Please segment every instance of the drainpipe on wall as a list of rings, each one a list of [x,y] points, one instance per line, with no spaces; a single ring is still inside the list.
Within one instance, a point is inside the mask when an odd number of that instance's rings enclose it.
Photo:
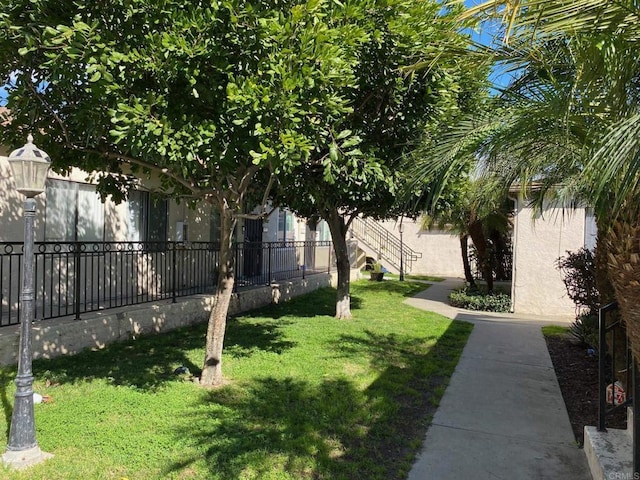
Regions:
[[[518,198],[513,198],[516,207],[515,209],[515,213],[513,234],[512,247],[512,273],[511,296],[511,302],[510,313],[515,313],[516,295],[517,267],[517,257],[518,245],[517,247],[518,239],[519,209],[520,203]]]

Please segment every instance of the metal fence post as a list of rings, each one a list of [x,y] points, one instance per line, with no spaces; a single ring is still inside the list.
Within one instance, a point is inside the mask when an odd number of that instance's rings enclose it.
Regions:
[[[268,272],[267,285],[271,285],[272,277],[272,242],[268,242]]]
[[[77,242],[75,242],[75,248],[74,255],[75,263],[74,267],[75,273],[74,290],[74,300],[75,316],[75,320],[80,320],[80,307],[81,273],[81,265],[80,244]]]
[[[633,442],[632,446],[633,450],[633,478],[640,478],[640,438],[637,437],[640,435],[640,416],[639,412],[640,406],[640,382],[638,378],[639,373],[637,361],[634,357],[633,362],[633,373],[632,384],[633,400],[632,407],[633,411],[632,434]]]
[[[599,346],[598,350],[599,358],[599,375],[598,373],[599,384],[598,395],[599,395],[598,424],[598,431],[605,431],[606,429],[605,423],[606,407],[606,380],[605,376],[606,358],[606,337],[605,314],[604,308],[600,308],[598,312],[599,322]]]
[[[176,242],[171,242],[172,248],[172,303],[176,303],[177,287],[177,275]]]
[[[237,293],[238,289],[239,272],[238,270],[239,248],[239,244],[235,241],[233,245],[234,251],[233,253],[234,257],[233,278],[234,278],[233,287],[232,289],[233,293]],[[243,248],[246,243],[242,242]]]

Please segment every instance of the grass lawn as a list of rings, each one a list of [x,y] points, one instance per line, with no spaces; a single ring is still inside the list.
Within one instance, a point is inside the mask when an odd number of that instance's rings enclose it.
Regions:
[[[53,402],[35,405],[38,441],[41,448],[55,457],[22,473],[0,468],[0,479],[84,480],[103,479],[309,479],[405,479],[472,326],[404,305],[401,300],[426,288],[423,283],[358,281],[352,285],[353,321],[334,320],[335,289],[324,289],[281,305],[271,306],[229,320],[223,368],[229,384],[216,390],[202,389],[185,375],[174,375],[175,368],[186,365],[196,376],[203,357],[205,325],[113,345],[106,349],[47,361],[34,361],[35,392],[52,396]],[[0,448],[5,449],[13,399],[15,369],[3,369],[0,396],[4,414],[0,420]]]
[[[550,325],[542,327],[542,332],[545,337],[554,336],[560,336],[565,335],[569,332],[569,328],[564,326]]]

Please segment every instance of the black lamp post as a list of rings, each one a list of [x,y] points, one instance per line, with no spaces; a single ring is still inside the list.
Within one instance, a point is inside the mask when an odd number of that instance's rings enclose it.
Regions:
[[[44,192],[46,179],[50,164],[49,156],[33,144],[33,137],[29,134],[27,144],[11,153],[8,159],[13,173],[17,191],[25,195],[24,211],[23,281],[21,294],[20,329],[20,340],[18,358],[18,372],[15,380],[16,390],[7,449],[3,457],[4,463],[16,469],[21,469],[45,460],[53,455],[41,451],[36,441],[33,396],[32,349],[31,333],[34,316],[34,222],[36,202],[34,197]]]
[[[403,256],[404,258],[403,251],[403,235],[404,227],[402,223],[402,221],[398,226],[398,228],[400,236],[400,264],[399,281],[404,281],[404,265]]]

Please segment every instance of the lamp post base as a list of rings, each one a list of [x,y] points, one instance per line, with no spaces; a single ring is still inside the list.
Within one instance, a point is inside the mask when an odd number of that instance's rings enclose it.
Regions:
[[[2,462],[9,467],[18,470],[24,469],[42,462],[54,456],[53,454],[40,451],[39,445],[34,447],[26,450],[14,451],[7,450],[2,457]]]

